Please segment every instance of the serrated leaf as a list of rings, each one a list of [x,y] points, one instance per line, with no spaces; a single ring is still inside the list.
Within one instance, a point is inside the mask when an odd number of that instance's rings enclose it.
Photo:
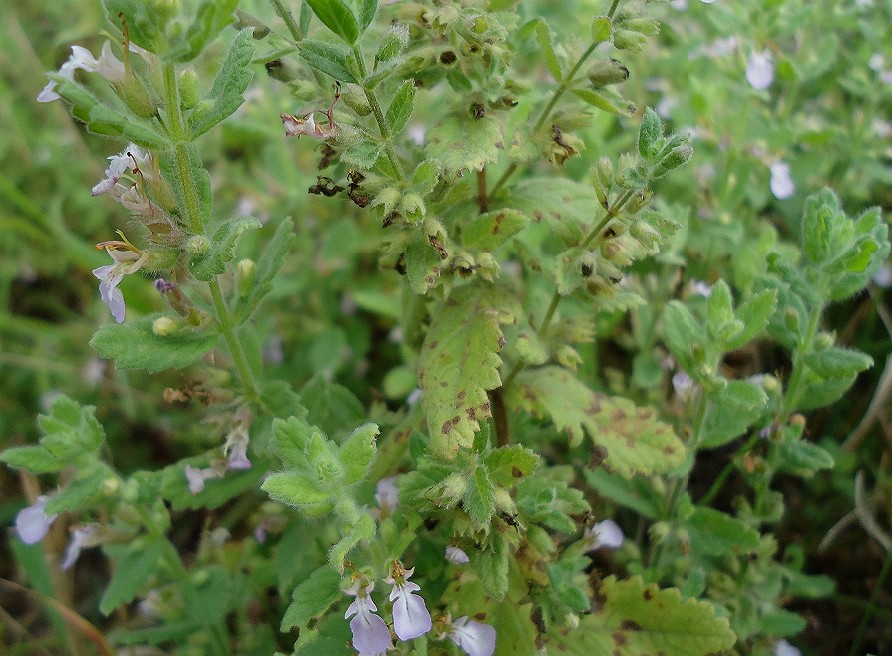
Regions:
[[[193,137],[198,137],[206,132],[236,111],[244,101],[243,94],[253,77],[253,73],[249,66],[254,50],[252,35],[253,29],[243,29],[238,32],[223,61],[210,91],[204,100],[211,101],[206,110],[192,115],[189,119]]]
[[[50,515],[63,512],[86,509],[89,501],[100,494],[103,483],[108,477],[114,475],[104,466],[96,466],[88,473],[71,481],[49,499],[45,505],[45,512]]]
[[[186,329],[164,336],[156,335],[152,329],[152,322],[161,315],[151,315],[137,320],[119,324],[108,324],[99,329],[90,342],[103,358],[115,360],[116,366],[127,369],[144,369],[150,372],[155,372],[170,368],[183,368],[193,363],[215,347],[218,341],[218,334],[204,329]]]
[[[728,382],[726,386],[711,395],[712,404],[704,425],[703,448],[714,448],[726,444],[741,434],[760,417],[768,401],[768,397],[760,386],[745,380],[734,380]]]
[[[451,459],[462,448],[470,447],[473,442],[474,433],[480,429],[479,421],[491,416],[490,405],[486,391],[497,388],[501,383],[498,369],[502,362],[498,355],[504,340],[499,324],[505,320],[503,315],[485,302],[483,294],[463,288],[448,297],[434,314],[435,318],[425,338],[419,360],[419,383],[423,392],[422,403],[427,418],[433,451],[439,456]]]
[[[736,643],[736,636],[729,627],[727,618],[717,617],[714,607],[708,602],[682,598],[680,592],[673,588],[661,590],[654,584],[645,586],[640,576],[620,582],[613,575],[602,581],[595,595],[597,605],[593,612],[581,617],[578,627],[571,629],[563,627],[544,635],[548,651],[573,656],[591,656],[595,654],[612,654],[616,656],[650,656],[661,653],[667,656],[704,656],[731,648]]]
[[[207,251],[199,255],[193,256],[190,261],[190,270],[197,279],[204,281],[209,281],[218,275],[225,273],[227,269],[226,264],[235,257],[234,250],[239,239],[246,230],[258,229],[263,226],[258,219],[251,217],[240,217],[224,222],[217,230]]]
[[[300,390],[300,402],[314,422],[325,434],[333,437],[352,430],[356,425],[364,420],[365,412],[362,402],[346,387],[328,379],[323,375],[317,374],[306,383]]]
[[[428,157],[438,163],[443,170],[454,173],[466,170],[480,171],[485,165],[497,161],[498,151],[504,147],[500,125],[497,120],[488,116],[473,121],[460,116],[450,115],[430,130],[427,136],[426,148]]]
[[[431,193],[436,185],[439,178],[439,168],[436,163],[430,160],[425,160],[418,165],[412,175],[412,186],[414,191],[423,197]]]
[[[468,480],[467,488],[462,501],[465,511],[477,522],[482,525],[488,525],[495,511],[494,498],[494,487],[486,467],[476,467]]]
[[[563,78],[560,63],[555,53],[548,24],[543,19],[537,19],[535,29],[536,39],[542,53],[545,62],[556,82],[560,82]]]
[[[313,619],[321,617],[343,594],[340,589],[340,576],[332,567],[326,566],[318,569],[300,583],[294,590],[292,594],[292,601],[286,610],[281,623],[280,630],[285,633],[296,627],[303,628]]]
[[[298,44],[301,57],[309,64],[318,70],[330,76],[336,80],[344,82],[357,83],[355,76],[349,72],[346,61],[346,55],[341,49],[324,42],[305,39]]]
[[[48,414],[38,415],[37,423],[43,435],[40,441],[42,446],[57,458],[66,459],[95,452],[102,444],[105,438],[104,430],[95,416],[95,406],[83,406],[76,401],[64,395],[62,395],[53,400]]]
[[[405,253],[406,274],[412,293],[424,295],[438,283],[443,267],[443,260],[439,252],[433,248],[420,232],[407,247]]]
[[[511,207],[523,213],[536,223],[544,223],[570,246],[579,244],[598,218],[596,214],[597,203],[592,187],[566,178],[533,177],[525,179],[512,187],[508,195]]]
[[[416,88],[413,80],[406,80],[399,88],[393,98],[386,112],[385,120],[389,128],[391,135],[395,135],[401,132],[411,116],[414,106]]]
[[[567,431],[571,446],[580,444],[586,432],[596,445],[606,450],[605,462],[610,468],[627,477],[637,472],[648,473],[669,471],[683,462],[685,457],[685,447],[669,425],[659,421],[654,410],[635,406],[630,400],[616,397],[611,398],[591,391],[568,370],[551,366],[526,371],[519,375],[509,390],[506,400],[512,408],[521,409],[537,416],[549,415],[558,431]]]
[[[530,224],[530,219],[519,211],[506,208],[492,211],[474,216],[463,228],[461,237],[463,245],[469,248],[474,248],[486,251],[493,251]]]
[[[773,289],[767,289],[753,295],[740,304],[735,313],[736,318],[743,323],[745,329],[733,339],[724,343],[724,350],[730,350],[738,349],[750,341],[766,328],[777,304],[777,291]]]
[[[539,457],[535,452],[520,446],[504,446],[493,450],[486,454],[484,461],[494,484],[502,487],[509,488],[517,484],[522,480],[532,474],[539,462]]]
[[[286,468],[300,470],[306,465],[306,452],[308,444],[315,436],[325,437],[319,428],[311,425],[301,417],[292,416],[286,419],[276,418],[273,422],[273,447],[276,453],[283,462]]]
[[[329,492],[318,488],[315,483],[302,474],[293,472],[281,472],[269,475],[261,485],[261,489],[267,493],[272,499],[303,510],[308,506],[312,507],[327,503],[330,498]]]
[[[668,303],[664,311],[664,337],[666,345],[681,368],[689,372],[693,372],[694,367],[691,355],[691,349],[694,344],[704,344],[704,338],[700,325],[686,306],[679,301],[673,300]]]
[[[373,423],[368,423],[357,428],[341,446],[340,451],[345,467],[345,482],[350,485],[363,479],[366,475],[376,454],[376,437],[380,432],[379,427]]]
[[[504,596],[508,589],[509,550],[508,544],[500,532],[492,532],[488,548],[480,550],[473,550],[470,554],[471,566],[481,582],[486,593],[497,600],[501,600]]]
[[[734,552],[754,550],[759,546],[759,532],[740,521],[724,513],[714,509],[705,507],[696,507],[685,523],[689,533],[691,550],[713,556],[718,556]]]
[[[355,44],[360,34],[360,29],[356,18],[346,3],[341,0],[306,0],[306,2],[324,25],[337,35],[344,39],[350,45]]]
[[[146,541],[140,541],[127,547],[123,557],[115,559],[114,572],[108,586],[99,603],[99,608],[103,615],[107,616],[118,607],[133,600],[142,590],[152,575],[157,571],[159,561],[165,549],[165,542],[162,538]]]

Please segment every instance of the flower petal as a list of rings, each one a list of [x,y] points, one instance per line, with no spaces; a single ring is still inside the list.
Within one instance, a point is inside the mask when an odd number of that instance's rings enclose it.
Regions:
[[[42,540],[48,531],[51,524],[59,516],[56,514],[50,516],[45,513],[44,506],[49,497],[40,495],[34,504],[23,509],[17,514],[15,523],[16,527],[16,531],[21,540],[27,544],[34,544]]]
[[[432,623],[430,614],[426,607],[424,599],[420,596],[406,591],[401,593],[395,601],[393,607],[394,629],[398,637],[403,641],[415,638],[431,630]]]
[[[389,629],[383,619],[360,606],[358,614],[350,621],[350,626],[353,636],[352,645],[362,655],[372,656],[385,651],[391,646],[391,638]]]
[[[495,650],[496,642],[496,632],[494,628],[487,624],[471,621],[465,616],[452,622],[453,631],[449,637],[469,656],[492,656]]]

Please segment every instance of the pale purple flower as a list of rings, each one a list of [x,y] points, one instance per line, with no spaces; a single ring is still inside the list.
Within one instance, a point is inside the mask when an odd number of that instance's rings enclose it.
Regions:
[[[122,248],[106,248],[114,263],[94,269],[92,273],[100,282],[100,293],[102,301],[106,304],[117,322],[123,323],[125,315],[125,304],[122,292],[117,287],[125,275],[138,271],[146,261],[146,254]]]
[[[801,651],[787,641],[782,639],[777,641],[774,646],[774,656],[801,656]]]
[[[790,165],[783,161],[779,160],[770,165],[770,181],[769,185],[772,193],[777,199],[782,200],[789,198],[795,193],[795,185],[790,174]]]
[[[190,465],[185,465],[184,472],[190,492],[194,495],[200,493],[204,489],[206,481],[210,479],[220,477],[220,473],[213,468],[198,468]]]
[[[774,62],[771,53],[767,50],[752,52],[747,63],[745,75],[747,80],[752,87],[757,90],[766,90],[772,85],[774,78]]]
[[[868,66],[872,71],[877,72],[881,71],[883,68],[885,63],[883,55],[879,53],[875,53],[868,59]]]
[[[492,626],[469,619],[466,615],[451,622],[452,630],[448,637],[456,644],[469,656],[492,656],[495,650],[496,642],[496,631]]]
[[[408,580],[413,573],[415,568],[404,570],[396,563],[393,574],[397,574],[384,580],[393,586],[389,598],[393,603],[394,631],[401,640],[406,641],[420,636],[431,630],[432,623],[430,614],[426,607],[424,599],[419,595],[411,594],[420,590],[420,586]]]
[[[96,545],[96,527],[89,525],[77,528],[72,532],[61,567],[62,571],[66,571],[74,565],[78,558],[82,549]]]
[[[398,504],[398,489],[395,483],[396,477],[392,476],[380,479],[376,486],[375,498],[381,511],[382,516],[386,516],[392,513]]]
[[[700,47],[689,55],[689,59],[695,59],[699,56],[704,56],[712,59],[716,59],[732,53],[738,48],[738,38],[734,35],[723,38],[716,39]]]
[[[445,557],[448,562],[458,565],[467,564],[470,560],[466,552],[460,548],[450,545],[446,547]]]
[[[622,530],[617,523],[610,519],[606,519],[593,525],[585,530],[583,537],[588,543],[586,551],[592,551],[601,547],[607,547],[613,549],[619,548],[625,540]]]
[[[676,108],[679,102],[677,97],[670,95],[664,95],[657,104],[655,109],[660,116],[665,119],[670,119],[672,111]]]
[[[423,393],[421,389],[417,387],[410,392],[406,399],[406,403],[408,407],[414,407],[421,399]]]
[[[375,612],[377,608],[370,595],[374,587],[374,582],[369,582],[366,586],[362,580],[357,579],[351,588],[344,592],[355,597],[345,614],[345,620],[354,614],[356,616],[349,622],[353,637],[352,644],[361,656],[374,656],[383,652],[391,647],[391,640],[390,631],[386,624]]]
[[[872,279],[873,283],[879,287],[885,289],[892,287],[892,267],[888,264],[884,264],[873,274]]]
[[[27,544],[35,544],[43,539],[58,514],[48,515],[43,508],[50,497],[46,495],[40,495],[34,504],[23,509],[17,514],[15,522],[16,531],[20,539]]]
[[[892,137],[892,122],[879,118],[874,118],[871,125],[874,132],[879,138],[886,139]]]
[[[692,280],[690,284],[690,290],[692,294],[701,296],[705,298],[709,298],[712,291],[712,286],[703,281],[697,280]]]
[[[426,127],[422,124],[410,124],[408,131],[408,135],[413,142],[414,143],[419,146],[423,146],[426,138]]]
[[[680,370],[674,374],[671,381],[674,390],[677,396],[682,399],[686,399],[690,394],[694,385],[693,381],[685,371]]]
[[[115,57],[111,50],[110,43],[106,42],[103,47],[98,61],[88,49],[78,46],[72,46],[72,55],[60,69],[59,74],[72,82],[74,71],[78,69],[98,73],[110,81],[118,81],[125,77],[126,71],[123,63]],[[37,97],[37,102],[50,102],[61,97],[55,91],[57,85],[56,81],[50,81]]]
[[[151,156],[134,143],[130,143],[121,154],[111,156],[107,158],[111,162],[105,172],[105,178],[94,186],[91,195],[96,196],[110,192],[128,169],[133,170],[139,169],[144,175],[152,170],[149,164]]]

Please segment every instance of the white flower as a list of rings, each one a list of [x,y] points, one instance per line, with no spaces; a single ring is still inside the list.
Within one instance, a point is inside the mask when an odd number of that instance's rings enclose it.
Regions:
[[[660,99],[655,108],[657,112],[662,118],[667,119],[671,118],[671,114],[679,102],[677,97],[670,95],[665,95]]]
[[[880,53],[875,53],[868,59],[868,67],[875,72],[878,72],[882,70],[884,66],[884,56]]]
[[[44,509],[45,504],[50,498],[45,495],[40,495],[34,504],[23,509],[17,514],[15,522],[16,531],[21,540],[27,544],[35,544],[44,538],[52,523],[58,516],[57,514],[47,515]]]
[[[373,613],[378,609],[369,595],[374,587],[374,582],[370,582],[365,586],[361,580],[357,580],[351,588],[344,592],[356,598],[348,608],[345,614],[345,619],[355,614],[349,625],[353,636],[352,645],[363,656],[372,656],[382,653],[391,647],[391,639],[390,632],[386,624],[378,615]]]
[[[733,53],[738,48],[738,40],[736,36],[728,36],[730,37],[716,39],[702,46],[690,54],[690,59],[695,59],[697,56],[702,55],[714,59]]]
[[[795,193],[795,185],[790,174],[790,165],[783,161],[779,160],[770,165],[770,188],[772,193],[777,199],[781,200],[789,198]]]
[[[123,79],[127,73],[123,63],[115,57],[111,50],[110,43],[106,42],[103,47],[100,58],[96,59],[89,50],[80,46],[73,46],[71,56],[59,70],[59,75],[73,82],[74,71],[80,69],[89,72],[97,72],[109,81],[117,81]],[[50,102],[61,97],[55,91],[57,85],[56,81],[50,81],[37,97],[37,102]]]
[[[448,637],[456,644],[469,656],[492,656],[495,650],[496,642],[496,631],[492,626],[467,619],[466,615],[451,622],[452,630]]]
[[[692,294],[701,296],[705,298],[709,298],[712,291],[712,286],[703,281],[697,280],[692,280],[690,284],[690,290]]]
[[[617,523],[610,519],[606,519],[593,525],[585,530],[583,539],[588,541],[589,545],[586,551],[591,551],[603,547],[607,547],[613,549],[619,548],[625,540],[622,530]]]
[[[688,6],[688,0],[671,0],[670,4],[675,10],[682,11],[686,10]]]
[[[774,78],[774,64],[772,55],[768,50],[751,53],[746,68],[746,79],[753,88],[757,90],[766,90],[772,85]]]
[[[398,489],[395,483],[396,477],[392,476],[380,479],[376,486],[375,498],[381,511],[381,515],[384,516],[391,514],[398,504]]]
[[[125,304],[122,292],[117,287],[125,275],[138,271],[146,261],[146,254],[141,254],[128,249],[117,247],[118,242],[109,242],[110,246],[105,248],[113,260],[113,264],[103,266],[93,270],[93,275],[100,280],[100,293],[102,301],[108,306],[113,316],[118,323],[122,323],[125,316]]]
[[[284,126],[286,136],[296,136],[299,138],[304,135],[318,139],[323,139],[335,136],[339,131],[338,127],[332,122],[329,115],[329,122],[325,124],[318,124],[315,120],[314,116],[316,112],[314,111],[301,117],[283,113],[280,116]],[[327,115],[326,111],[322,113]]]
[[[105,172],[105,178],[92,188],[92,195],[96,196],[104,194],[112,189],[118,182],[125,172],[129,169],[134,171],[138,169],[145,174],[150,171],[149,163],[151,154],[146,153],[136,144],[130,143],[122,153],[108,157],[111,163]]]
[[[774,646],[774,656],[801,656],[800,650],[785,640],[778,640]]]
[[[448,562],[458,565],[467,564],[470,560],[466,552],[460,548],[450,545],[446,547],[445,557]]]
[[[426,607],[424,599],[419,595],[411,594],[420,590],[418,585],[408,580],[413,573],[414,569],[403,570],[400,565],[396,564],[393,573],[397,575],[389,577],[384,581],[393,586],[389,598],[394,603],[393,607],[394,629],[401,641],[410,640],[430,631],[432,624],[430,614]]]
[[[873,274],[872,279],[873,283],[879,287],[885,289],[892,287],[892,267],[888,264],[884,264]]]
[[[880,118],[874,118],[871,125],[874,132],[879,138],[886,139],[892,137],[892,122],[884,120]]]
[[[690,394],[694,385],[693,381],[685,371],[680,370],[672,376],[672,386],[677,396],[682,399],[686,399]]]
[[[96,535],[96,527],[88,525],[75,529],[72,533],[61,567],[62,571],[66,571],[72,567],[77,560],[83,548],[94,546],[98,543],[95,541]]]

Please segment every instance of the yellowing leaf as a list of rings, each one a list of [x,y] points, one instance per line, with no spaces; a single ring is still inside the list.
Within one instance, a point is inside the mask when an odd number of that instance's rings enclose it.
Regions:
[[[453,115],[446,118],[429,131],[427,150],[429,158],[435,161],[446,171],[455,172],[471,169],[480,171],[486,163],[496,162],[499,150],[504,147],[500,125],[495,119],[485,116],[479,119],[467,119]]]
[[[557,429],[568,433],[571,445],[579,445],[586,432],[596,445],[606,450],[605,462],[610,468],[627,477],[637,472],[646,473],[669,471],[684,461],[685,447],[669,425],[659,421],[653,409],[637,407],[628,399],[597,394],[589,389],[569,371],[554,365],[526,371],[517,377],[507,395],[507,401],[512,408],[524,410],[538,416],[549,415]]]
[[[427,416],[432,448],[438,455],[452,459],[459,449],[471,446],[475,432],[480,429],[479,421],[490,417],[490,405],[486,391],[497,388],[501,383],[498,369],[502,362],[498,354],[505,342],[499,324],[507,322],[505,313],[486,303],[484,294],[465,287],[453,292],[443,303],[443,307],[433,314],[435,319],[428,332],[421,350],[419,368],[419,382],[423,392],[422,403]]]
[[[613,575],[604,580],[595,592],[595,612],[582,616],[577,629],[560,628],[544,635],[549,653],[559,653],[568,656],[591,656],[595,654],[611,654],[615,656],[649,656],[660,654],[667,656],[702,656],[721,652],[734,646],[736,637],[725,618],[716,617],[714,607],[708,602],[682,598],[679,589],[660,589],[654,584],[646,586],[640,576],[620,582]]]

